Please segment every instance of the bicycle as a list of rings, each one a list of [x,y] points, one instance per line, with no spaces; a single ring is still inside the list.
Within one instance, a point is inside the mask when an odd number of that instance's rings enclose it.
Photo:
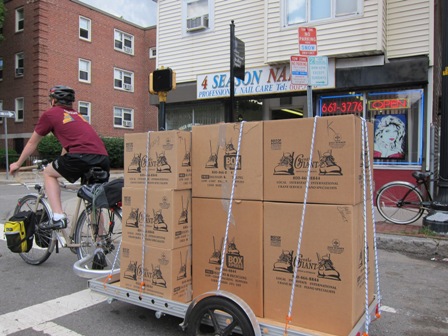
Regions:
[[[433,200],[429,187],[430,177],[433,173],[429,172],[424,172],[416,171],[411,174],[415,178],[416,184],[403,181],[394,181],[386,184],[378,190],[376,198],[376,205],[379,212],[387,221],[397,224],[410,224],[416,221],[422,216],[424,212],[428,210]]]
[[[43,229],[41,224],[49,221],[52,217],[53,213],[47,199],[43,183],[36,183],[33,188],[38,192],[28,194],[19,199],[14,211],[15,214],[22,211],[31,211],[35,213],[35,229],[33,246],[28,253],[19,253],[21,258],[27,263],[33,265],[40,265],[48,259],[53,251],[59,252],[59,247],[68,248],[77,255],[79,260],[94,254],[93,263],[84,267],[103,272],[109,269],[119,270],[119,246],[122,234],[122,218],[121,201],[107,208],[95,206],[93,197],[96,190],[106,181],[108,176],[106,172],[100,168],[93,168],[82,177],[81,187],[77,188],[77,204],[71,222],[75,224],[68,230]],[[34,175],[39,176],[48,164],[48,160],[34,160],[34,166],[22,168],[18,171],[28,170],[32,167]],[[72,188],[60,182],[61,186],[68,189]],[[30,189],[26,183],[18,182]]]

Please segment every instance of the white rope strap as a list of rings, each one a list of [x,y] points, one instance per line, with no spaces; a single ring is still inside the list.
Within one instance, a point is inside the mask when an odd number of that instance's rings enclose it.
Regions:
[[[304,223],[308,193],[310,181],[312,164],[309,164],[308,169],[305,189],[303,205],[300,227],[296,255],[291,291],[288,313],[286,320],[285,331],[285,335],[287,335],[287,331],[288,325],[291,320],[293,303],[294,299],[295,287],[297,277],[299,258],[300,254]],[[315,138],[316,129],[318,116],[315,116],[314,119],[313,129],[310,149],[309,162],[312,163],[313,157]]]
[[[373,171],[371,159],[371,151],[370,144],[368,140],[369,138],[369,134],[366,120],[363,119],[364,128],[365,128],[366,139],[367,147],[366,145],[367,150],[368,170],[369,178],[370,200],[371,212],[373,231],[373,241],[375,269],[375,276],[377,296],[377,300],[376,317],[378,318],[380,317],[381,297],[379,274],[378,254],[377,241],[376,229],[375,222],[376,224],[373,198],[373,176],[372,171]]]
[[[143,291],[145,286],[144,277],[145,271],[144,273],[145,247],[146,229],[147,207],[147,198],[149,178],[149,162],[150,140],[150,131],[147,132],[146,148],[146,152],[145,165],[146,163],[145,172],[145,186],[144,197],[143,218],[142,241],[142,262],[141,267],[142,267],[140,287],[140,294]],[[137,220],[138,222],[138,217]]]
[[[369,274],[368,269],[368,243],[367,220],[367,202],[366,171],[366,162],[365,158],[366,152],[365,123],[362,119],[361,135],[362,141],[361,145],[362,147],[362,153],[363,185],[363,211],[364,233],[364,260],[365,290],[365,332],[368,336],[368,332],[370,323],[369,307],[369,303],[368,290],[369,292],[368,277]]]
[[[245,121],[241,121],[240,126],[238,141],[237,148],[237,154],[236,152],[237,159],[234,168],[234,173],[232,178],[232,182],[231,191],[228,210],[227,218],[226,227],[223,246],[221,257],[221,261],[219,274],[218,281],[217,290],[219,291],[221,286],[223,270],[224,266],[226,249],[227,245],[229,228],[232,211],[232,207],[234,195],[235,184],[237,172],[239,161],[238,159],[240,154],[241,143],[242,135],[243,125]]]

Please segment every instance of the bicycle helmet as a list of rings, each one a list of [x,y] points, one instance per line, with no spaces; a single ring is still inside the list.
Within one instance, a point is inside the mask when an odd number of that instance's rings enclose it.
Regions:
[[[56,99],[59,103],[64,104],[71,104],[75,99],[75,92],[72,88],[65,86],[61,85],[57,85],[57,86],[52,87],[49,94],[50,98],[52,98]]]

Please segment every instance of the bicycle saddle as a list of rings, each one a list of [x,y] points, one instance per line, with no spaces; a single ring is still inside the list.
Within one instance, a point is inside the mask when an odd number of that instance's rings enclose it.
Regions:
[[[86,173],[85,173],[81,180],[81,184],[89,184],[89,185],[97,183],[103,183],[108,181],[109,179],[109,173],[106,171],[99,167],[93,167]]]
[[[429,172],[424,172],[416,171],[412,173],[412,175],[418,182],[423,181],[424,181],[433,173]]]

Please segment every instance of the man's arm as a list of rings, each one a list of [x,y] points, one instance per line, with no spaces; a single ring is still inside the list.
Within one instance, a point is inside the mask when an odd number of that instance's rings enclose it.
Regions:
[[[10,173],[12,174],[20,168],[20,167],[30,155],[34,153],[37,148],[38,145],[42,138],[42,136],[35,132],[34,131],[30,139],[25,146],[19,158],[16,162],[10,164]]]

